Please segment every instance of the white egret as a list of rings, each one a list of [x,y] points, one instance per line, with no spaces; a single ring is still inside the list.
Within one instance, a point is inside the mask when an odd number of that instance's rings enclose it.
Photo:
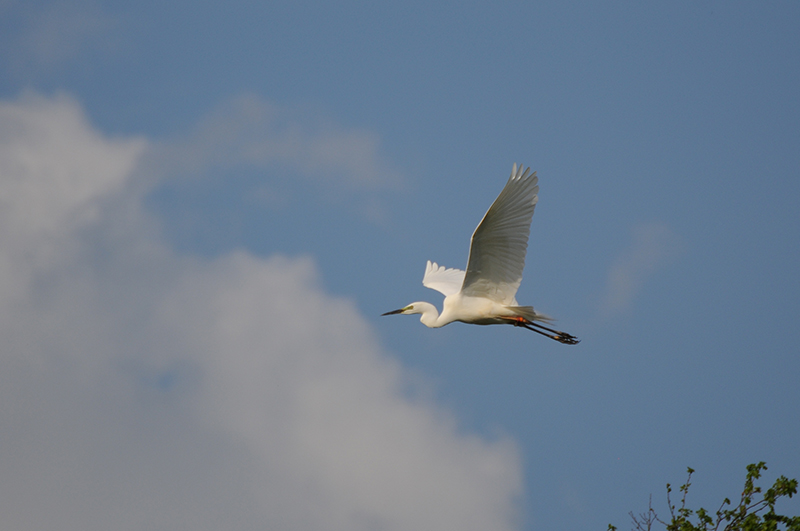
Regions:
[[[534,310],[532,306],[520,306],[514,298],[521,282],[532,218],[538,198],[538,179],[535,173],[514,164],[510,178],[473,233],[466,271],[441,266],[428,260],[422,284],[445,295],[442,314],[429,302],[414,302],[400,309],[382,314],[421,314],[420,321],[429,328],[438,328],[456,321],[478,325],[507,324],[523,327],[565,344],[576,344],[580,341],[572,335],[544,326],[541,322],[550,323],[551,318]]]

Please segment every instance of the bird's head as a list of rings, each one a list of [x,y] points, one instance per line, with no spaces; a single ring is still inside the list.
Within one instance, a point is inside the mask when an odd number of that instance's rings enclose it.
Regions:
[[[408,315],[413,314],[417,314],[422,313],[422,309],[420,307],[419,303],[412,303],[402,308],[382,314],[382,316],[400,314]]]
[[[406,314],[404,315],[417,314],[421,314],[420,321],[428,327],[434,327],[443,326],[436,323],[439,316],[437,309],[432,304],[425,302],[414,302],[400,309],[382,314],[383,315]]]

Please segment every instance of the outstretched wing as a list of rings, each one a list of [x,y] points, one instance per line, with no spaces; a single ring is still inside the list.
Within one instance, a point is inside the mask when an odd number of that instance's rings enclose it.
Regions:
[[[428,260],[425,273],[422,282],[424,286],[438,291],[447,296],[451,295],[460,291],[464,282],[465,272],[461,270],[452,268],[448,269]]]
[[[514,304],[514,297],[521,282],[523,272],[532,217],[538,198],[538,180],[535,173],[514,164],[511,175],[506,185],[485,215],[472,236],[467,269],[462,290],[464,295],[486,297],[504,304]]]

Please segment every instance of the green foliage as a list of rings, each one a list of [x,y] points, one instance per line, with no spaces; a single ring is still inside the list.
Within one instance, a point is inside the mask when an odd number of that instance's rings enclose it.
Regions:
[[[671,531],[800,531],[800,516],[789,517],[775,513],[775,505],[778,499],[785,496],[791,497],[797,493],[798,481],[781,476],[775,481],[773,486],[762,493],[761,487],[755,485],[755,480],[759,479],[762,471],[767,469],[764,462],[747,465],[747,475],[742,493],[737,505],[733,506],[727,497],[713,516],[703,508],[693,510],[686,507],[686,499],[694,469],[688,468],[688,481],[678,489],[681,494],[680,506],[676,507],[671,500],[672,486],[667,483],[667,501],[670,513],[669,523],[660,519],[652,507],[652,496],[647,512],[636,515],[631,511],[633,531],[650,531],[657,525]],[[616,531],[616,527],[609,524],[608,531]]]

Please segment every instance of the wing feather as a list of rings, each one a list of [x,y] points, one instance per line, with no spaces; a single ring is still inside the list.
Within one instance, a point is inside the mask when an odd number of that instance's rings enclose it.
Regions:
[[[464,282],[465,272],[461,270],[453,268],[448,269],[428,260],[423,281],[424,286],[438,291],[446,296],[459,292]]]
[[[538,198],[538,180],[536,173],[515,164],[509,180],[472,235],[468,263],[462,290],[465,295],[486,297],[504,304],[512,304],[522,279],[531,221]]]

